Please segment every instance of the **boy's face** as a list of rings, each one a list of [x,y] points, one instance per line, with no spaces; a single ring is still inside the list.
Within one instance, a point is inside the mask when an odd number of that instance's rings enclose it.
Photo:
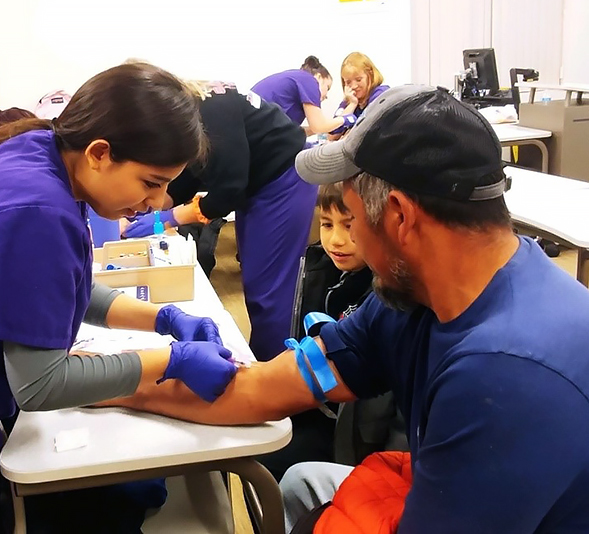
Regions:
[[[361,269],[367,265],[358,253],[356,245],[352,240],[350,234],[351,223],[353,218],[349,212],[345,213],[340,212],[335,206],[328,210],[321,209],[320,218],[320,238],[322,246],[339,270],[346,271],[356,271]]]

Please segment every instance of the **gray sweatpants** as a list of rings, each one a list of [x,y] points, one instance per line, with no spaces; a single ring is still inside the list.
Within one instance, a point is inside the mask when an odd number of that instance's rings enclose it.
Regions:
[[[342,481],[349,475],[353,467],[345,465],[323,462],[303,462],[290,467],[279,483],[283,496],[285,515],[286,534],[290,533],[298,520],[311,510],[331,500]]]

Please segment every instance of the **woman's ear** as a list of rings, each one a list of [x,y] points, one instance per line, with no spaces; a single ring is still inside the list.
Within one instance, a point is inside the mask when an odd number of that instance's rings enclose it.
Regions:
[[[91,142],[86,148],[84,153],[91,170],[99,170],[112,162],[111,153],[111,148],[109,142],[103,139],[99,139]]]

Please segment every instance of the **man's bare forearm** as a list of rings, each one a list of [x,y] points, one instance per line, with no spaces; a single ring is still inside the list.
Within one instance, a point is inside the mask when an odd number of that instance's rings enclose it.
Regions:
[[[158,385],[154,384],[141,389],[134,396],[110,401],[106,405],[119,405],[143,411],[161,414],[171,417],[199,423],[228,425],[241,424],[254,424],[272,420],[279,420],[297,411],[301,411],[308,407],[295,406],[294,403],[285,403],[275,402],[267,396],[263,396],[249,385],[243,386],[244,381],[252,382],[244,375],[252,373],[252,369],[240,369],[226,392],[213,403],[209,403],[203,400],[190,391],[184,384],[176,380],[170,380]],[[307,408],[313,408],[315,404],[314,399],[312,404]]]
[[[292,351],[287,351],[268,362],[254,363],[251,368],[241,368],[224,393],[213,403],[207,403],[193,393],[179,381],[169,380],[159,385],[142,383],[133,397],[120,398],[101,404],[101,406],[123,406],[143,411],[155,413],[189,421],[210,424],[232,425],[237,424],[252,424],[281,419],[292,414],[313,408],[319,405],[306,385],[298,369]],[[354,397],[338,376],[340,384],[329,395],[330,400],[339,401],[353,400]]]

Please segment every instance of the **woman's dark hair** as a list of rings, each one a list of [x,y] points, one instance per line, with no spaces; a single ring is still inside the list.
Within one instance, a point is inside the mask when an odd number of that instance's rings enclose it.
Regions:
[[[0,143],[19,134],[36,129],[54,129],[59,148],[63,150],[83,151],[95,139],[105,139],[111,145],[111,158],[116,162],[131,161],[153,166],[170,167],[193,161],[202,161],[206,156],[208,144],[200,118],[199,109],[199,98],[180,80],[166,71],[146,63],[133,63],[116,66],[93,77],[81,86],[58,118],[52,121],[40,119],[24,119],[0,127]]]
[[[2,111],[0,111],[0,125],[2,125],[16,121],[25,118],[35,118],[35,114],[30,111],[23,109],[15,107],[10,108]]]
[[[323,78],[332,78],[329,72],[320,62],[316,56],[311,55],[306,58],[300,68],[301,70],[305,70],[313,75],[319,74]]]

